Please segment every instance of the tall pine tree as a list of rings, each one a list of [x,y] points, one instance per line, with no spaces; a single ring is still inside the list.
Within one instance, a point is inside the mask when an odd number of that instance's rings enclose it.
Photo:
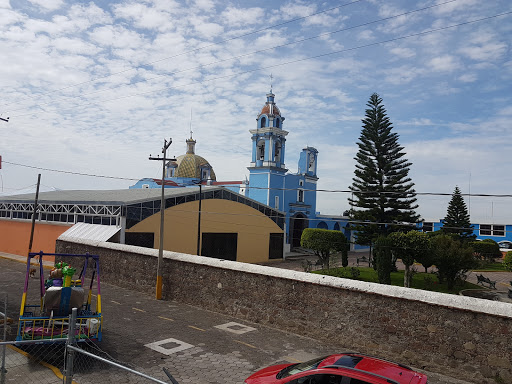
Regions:
[[[405,152],[398,142],[399,135],[392,131],[392,125],[387,115],[381,99],[375,92],[370,98],[368,102],[362,129],[358,144],[359,150],[355,157],[356,163],[355,175],[351,186],[352,196],[348,199],[351,206],[351,216],[356,222],[357,240],[358,244],[370,244],[375,241],[378,236],[387,234],[404,228],[392,224],[401,223],[416,223],[419,217],[414,210],[418,207],[413,183],[408,175],[411,163],[404,158]],[[363,224],[366,220],[370,224]]]
[[[476,237],[473,233],[473,228],[471,228],[470,216],[467,209],[466,204],[461,194],[460,189],[456,186],[451,199],[448,205],[446,217],[444,218],[443,225],[441,229],[444,233],[457,233],[461,238],[472,239]]]

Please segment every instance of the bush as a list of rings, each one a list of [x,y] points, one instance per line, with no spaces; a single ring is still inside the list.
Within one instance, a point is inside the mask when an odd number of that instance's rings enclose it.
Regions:
[[[506,270],[508,271],[512,271],[512,251],[510,251],[506,253],[503,264]]]
[[[446,281],[449,290],[452,290],[457,280],[463,279],[469,270],[475,268],[478,263],[476,259],[472,248],[461,243],[448,236],[438,236],[432,239],[432,242],[435,254],[435,264],[438,270],[438,277],[440,282]]]
[[[301,238],[301,246],[313,250],[318,257],[324,269],[329,268],[331,254],[334,252],[341,252],[344,256],[348,251],[348,246],[347,239],[341,231],[321,229],[307,228],[303,231]]]
[[[480,259],[485,260],[489,262],[493,262],[495,258],[500,258],[501,254],[498,243],[491,239],[486,239],[482,241],[469,242],[469,244]]]

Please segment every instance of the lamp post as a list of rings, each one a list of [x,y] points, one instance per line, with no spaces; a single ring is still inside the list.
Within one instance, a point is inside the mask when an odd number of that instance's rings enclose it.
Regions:
[[[165,138],[164,141],[164,145],[162,149],[163,158],[157,157],[155,158],[150,155],[149,160],[158,160],[162,161],[162,174],[161,203],[160,212],[161,216],[160,225],[160,235],[159,252],[157,266],[156,296],[157,301],[158,300],[162,299],[162,289],[163,281],[162,276],[163,252],[164,230],[165,201],[164,188],[165,190],[165,169],[166,161],[176,159],[166,159],[166,154],[167,150],[173,141],[171,137],[168,142]]]

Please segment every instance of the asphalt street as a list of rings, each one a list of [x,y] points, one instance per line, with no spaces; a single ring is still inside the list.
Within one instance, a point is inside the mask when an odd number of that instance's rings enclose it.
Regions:
[[[212,312],[174,302],[156,300],[152,297],[137,292],[135,284],[132,291],[102,283],[102,303],[104,318],[103,341],[94,345],[85,346],[86,350],[105,358],[111,359],[150,376],[169,382],[163,371],[164,366],[170,371],[180,384],[231,384],[240,383],[253,372],[268,365],[286,362],[300,362],[311,358],[336,352],[351,350],[350,346],[330,345],[308,338]],[[75,380],[79,383],[150,383],[118,369],[109,369],[92,359],[82,357],[77,360]],[[18,314],[23,286],[25,266],[20,262],[0,258],[0,292],[8,292],[8,313],[15,321]],[[468,383],[445,376],[427,372],[430,384],[463,384]],[[38,279],[32,279],[30,287],[35,288]],[[38,296],[33,288],[29,295]],[[59,365],[59,361],[53,361],[54,365]]]

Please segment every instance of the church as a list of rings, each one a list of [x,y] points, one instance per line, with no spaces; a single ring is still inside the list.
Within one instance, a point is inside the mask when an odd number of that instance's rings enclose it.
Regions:
[[[347,227],[348,217],[322,215],[316,211],[317,188],[318,150],[308,146],[301,151],[296,172],[290,172],[285,164],[286,154],[286,143],[288,131],[284,130],[285,119],[275,102],[275,94],[271,90],[266,95],[266,101],[256,118],[256,127],[250,130],[252,145],[252,156],[248,167],[250,180],[238,181],[218,181],[216,174],[207,160],[195,153],[196,140],[191,137],[186,140],[187,150],[185,154],[166,162],[165,179],[144,178],[129,188],[161,188],[163,182],[165,188],[196,187],[200,185],[222,186],[232,191],[282,212],[285,214],[285,236],[284,253],[299,247],[302,233],[305,228],[319,228],[343,231],[347,238],[351,239],[351,230]]]

